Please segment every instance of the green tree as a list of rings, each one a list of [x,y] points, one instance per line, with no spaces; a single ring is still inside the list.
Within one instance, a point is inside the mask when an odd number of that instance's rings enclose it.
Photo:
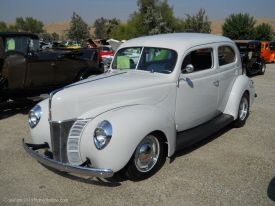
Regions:
[[[233,14],[229,15],[229,17],[225,19],[225,23],[222,26],[222,35],[232,39],[234,40],[241,39],[253,39],[255,35],[254,31],[254,27],[256,23],[256,19],[255,21],[253,17],[250,17],[248,13],[243,14],[241,13],[237,14]]]
[[[26,17],[25,21],[22,17],[17,17],[16,20],[15,26],[10,26],[10,30],[14,31],[23,32],[27,32],[31,33],[40,34],[42,31],[43,33],[43,28],[44,24],[42,22],[35,19],[31,17]]]
[[[264,23],[257,25],[255,28],[255,35],[254,33],[255,39],[265,41],[273,41],[275,36],[275,33],[271,26],[272,25],[270,25],[266,23]]]
[[[188,14],[186,14],[187,18],[184,23],[184,31],[186,32],[203,33],[211,33],[211,23],[208,19],[208,17],[209,16],[205,15],[205,10],[201,8],[197,14],[192,16]]]
[[[1,21],[0,22],[0,32],[7,32],[8,30],[8,28],[5,22]]]
[[[95,30],[94,35],[96,39],[100,39],[104,38],[105,32],[105,27],[108,21],[109,20],[102,17],[100,18],[95,20],[93,27],[94,29],[95,27]]]
[[[89,32],[90,28],[87,23],[85,23],[79,15],[74,12],[73,13],[72,19],[70,23],[70,28],[67,32],[66,34],[67,38],[71,39],[72,40],[77,40],[75,41],[79,42],[83,39],[88,39],[90,37],[90,33]]]
[[[111,37],[112,32],[118,28],[118,27],[121,23],[122,22],[118,19],[114,18],[113,19],[109,19],[104,29],[104,31],[103,38],[106,39],[110,39]]]
[[[52,36],[53,40],[59,40],[59,33],[58,35],[55,31],[53,34],[52,32]]]
[[[173,32],[180,32],[184,31],[184,21],[180,19],[174,17],[173,6],[168,5],[168,0],[138,0],[137,2],[138,10],[129,15],[128,19],[127,24],[120,24],[111,34],[112,38],[115,38],[120,40],[127,39],[154,34],[166,33]]]
[[[146,10],[144,15],[143,22],[148,28],[147,34],[150,35],[158,34],[167,33],[171,32],[171,29],[167,27],[166,23],[163,19],[160,13],[157,13],[155,8],[151,7],[152,6],[147,6],[147,10]]]
[[[39,39],[43,39],[45,41],[51,41],[53,39],[51,34],[49,33],[45,30],[45,31],[41,33],[37,36],[39,36]]]

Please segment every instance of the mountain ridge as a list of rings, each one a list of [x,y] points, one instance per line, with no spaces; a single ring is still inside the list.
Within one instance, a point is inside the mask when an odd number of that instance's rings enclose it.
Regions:
[[[45,24],[43,28],[45,30],[49,33],[55,33],[59,34],[60,38],[65,37],[65,31],[69,29],[70,27],[70,21],[62,21],[60,22]],[[215,34],[220,35],[222,34],[222,26],[225,22],[225,19],[217,19],[219,20],[211,21],[211,27],[212,31],[211,34]],[[263,23],[267,23],[271,25],[274,30],[275,30],[275,18],[259,17],[261,18],[255,18],[253,19],[257,21],[256,25]],[[90,24],[87,25],[91,28],[90,32],[91,35],[93,35],[95,30],[95,28],[92,28],[94,26]],[[14,23],[6,22],[6,24],[7,26],[16,24]]]

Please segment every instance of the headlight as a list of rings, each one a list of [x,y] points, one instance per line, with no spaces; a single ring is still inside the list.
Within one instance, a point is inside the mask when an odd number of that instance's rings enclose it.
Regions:
[[[29,113],[29,117],[28,119],[30,127],[32,128],[36,127],[40,120],[42,115],[42,110],[40,106],[38,105],[35,106],[35,107],[31,109]]]
[[[94,143],[97,149],[101,150],[102,149],[106,147],[110,141],[112,136],[112,126],[110,122],[105,120],[104,121],[100,123],[97,127],[94,132]]]

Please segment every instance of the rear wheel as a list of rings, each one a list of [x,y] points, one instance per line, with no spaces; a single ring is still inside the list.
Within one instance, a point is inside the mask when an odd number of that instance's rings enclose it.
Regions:
[[[249,76],[252,74],[250,73],[248,68],[246,66],[242,68],[242,75]]]
[[[247,92],[245,92],[242,97],[239,104],[238,111],[238,115],[237,119],[233,122],[233,125],[237,128],[244,126],[246,122],[247,117],[248,119],[249,111],[249,96]]]
[[[261,65],[261,70],[259,72],[260,75],[264,75],[266,68],[266,64],[263,62]]]
[[[126,166],[125,171],[124,171],[126,176],[130,179],[136,181],[142,180],[148,178],[154,174],[161,168],[164,158],[164,143],[161,137],[156,133],[152,133],[148,135],[138,144],[138,145],[128,164]]]

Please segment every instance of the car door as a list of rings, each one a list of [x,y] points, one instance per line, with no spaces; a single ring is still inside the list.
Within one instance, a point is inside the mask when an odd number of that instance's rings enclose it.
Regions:
[[[192,64],[195,70],[191,73],[181,72],[178,82],[176,105],[175,117],[178,131],[182,131],[199,125],[215,117],[220,113],[217,107],[218,99],[219,77],[218,71],[218,67],[214,60],[214,48],[211,43],[211,45],[190,49],[186,54],[182,63],[182,68],[185,68],[187,64]]]
[[[27,75],[25,83],[25,87],[34,87],[51,86],[54,84],[55,70],[56,69],[52,66],[54,63],[54,59],[28,59],[27,62]]]
[[[238,52],[237,48],[230,44],[220,43],[218,46],[218,54],[219,76],[219,90],[218,107],[219,111],[223,112],[224,110],[230,94],[231,89],[239,73],[239,70],[241,70],[242,64],[241,66],[240,56],[237,56]]]

